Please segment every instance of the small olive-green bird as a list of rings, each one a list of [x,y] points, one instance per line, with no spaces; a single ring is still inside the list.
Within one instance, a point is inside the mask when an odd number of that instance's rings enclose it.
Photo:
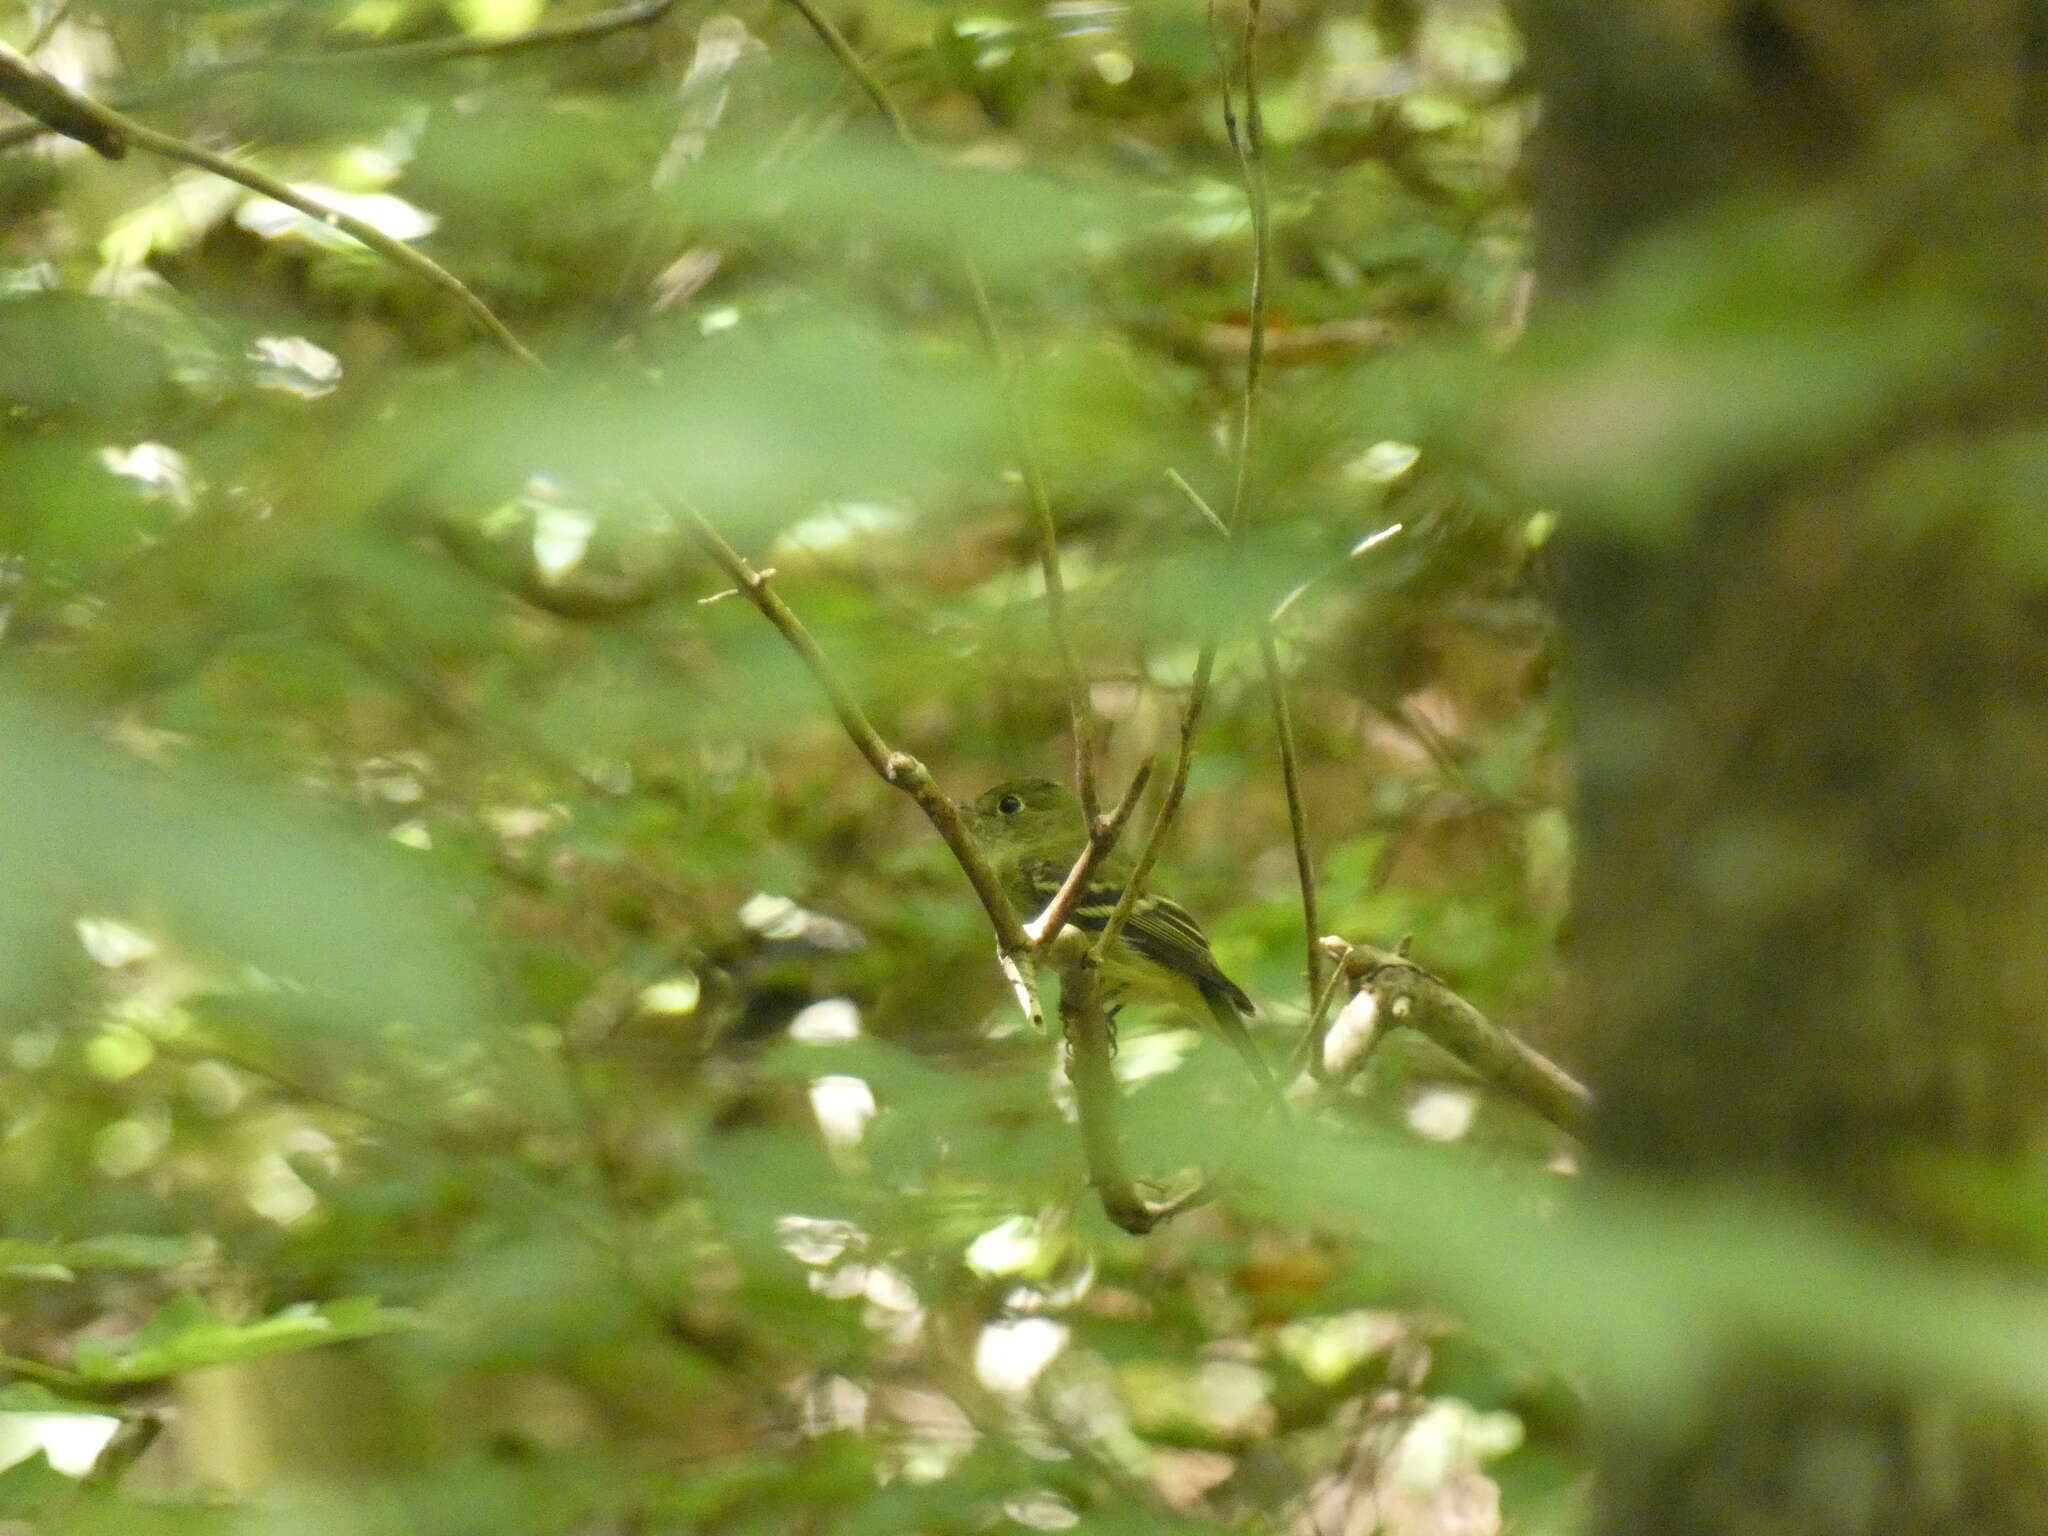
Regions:
[[[1211,1020],[1267,1090],[1277,1096],[1278,1087],[1243,1018],[1256,1009],[1248,995],[1221,970],[1198,923],[1184,908],[1166,897],[1147,892],[1135,904],[1102,968],[1102,979],[1112,1010],[1126,1001],[1158,1001]],[[971,835],[987,857],[1009,900],[1027,921],[1052,902],[1088,839],[1086,820],[1076,794],[1050,780],[1027,778],[1000,783],[963,808]],[[1094,874],[1069,918],[1070,926],[1090,935],[1102,932],[1118,902],[1134,860],[1120,847]]]

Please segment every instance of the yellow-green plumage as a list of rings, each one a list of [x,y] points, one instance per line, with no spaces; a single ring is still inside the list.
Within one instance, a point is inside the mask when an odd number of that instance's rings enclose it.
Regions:
[[[1243,1021],[1255,1009],[1251,999],[1218,966],[1198,922],[1170,898],[1147,892],[1136,903],[1103,965],[1102,978],[1113,1007],[1128,1001],[1152,1001],[1176,1006],[1198,1018],[1208,1018],[1268,1090],[1278,1093],[1270,1071]],[[1087,827],[1077,797],[1065,787],[1044,779],[1017,779],[993,787],[965,808],[969,827],[1014,906],[1027,918],[1041,912],[1054,898],[1087,840]],[[1089,936],[1103,931],[1118,901],[1133,860],[1121,849],[1096,870],[1070,918],[1070,926]]]

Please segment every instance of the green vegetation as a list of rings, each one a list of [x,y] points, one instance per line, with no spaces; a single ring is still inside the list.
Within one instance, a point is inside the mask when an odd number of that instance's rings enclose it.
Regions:
[[[1733,1451],[1764,1440],[1789,1457],[1850,1401],[1861,1430],[1948,1412],[1947,1467],[1972,1489],[1988,1419],[2013,1509],[2032,1508],[2041,1122],[2041,404],[2026,374],[2036,120],[1972,107],[1978,76],[1841,18],[1788,42],[1748,14],[1605,22],[1569,0],[0,0],[0,1527],[80,1535],[1890,1530],[2029,1528],[1838,1429],[1821,1491]],[[1083,951],[1102,908],[1034,950],[952,805],[1006,779],[1074,779],[1106,813],[1131,783],[1116,868],[1158,862],[1236,980],[1288,1114],[1197,1019],[1126,1010],[1114,1040]]]

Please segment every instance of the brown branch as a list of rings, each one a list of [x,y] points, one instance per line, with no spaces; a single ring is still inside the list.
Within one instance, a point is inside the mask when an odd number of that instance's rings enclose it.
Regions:
[[[388,261],[448,295],[464,310],[481,332],[522,363],[538,369],[544,365],[467,285],[433,260],[370,223],[312,198],[281,180],[242,163],[104,109],[128,142],[174,161],[185,163],[245,186],[343,232]]]
[[[878,733],[803,623],[770,585],[767,577],[753,568],[697,509],[684,505],[684,516],[696,542],[749,602],[781,633],[820,686],[846,733],[869,764],[884,781],[910,795],[946,843],[972,885],[993,926],[1002,957],[1018,968],[1012,976],[1013,986],[1021,975],[1028,985],[1033,946],[992,869],[969,835],[958,805],[939,792],[927,768],[915,758],[890,747]]]
[[[1365,994],[1386,1027],[1405,1025],[1424,1035],[1488,1083],[1514,1097],[1555,1126],[1575,1136],[1583,1135],[1592,1104],[1592,1091],[1557,1064],[1492,1021],[1433,974],[1402,955],[1367,945],[1351,946],[1340,940],[1326,940],[1355,998]],[[1340,1079],[1355,1071],[1360,1061],[1348,1057],[1332,1064],[1320,1051],[1312,1067],[1319,1075]]]
[[[1016,367],[1001,331],[983,274],[956,234],[954,245],[973,301],[978,326],[996,369],[1008,428],[1017,452],[1045,584],[1048,618],[1066,695],[1074,748],[1076,789],[1092,826],[1101,815],[1095,772],[1095,728],[1091,697],[1072,642],[1067,619],[1066,593],[1058,551],[1057,525]],[[917,160],[926,159],[924,148],[894,99],[838,27],[810,0],[789,0],[885,119],[902,147]]]
[[[470,57],[511,54],[551,46],[589,41],[657,22],[673,9],[679,0],[644,0],[574,20],[541,25],[518,33],[495,37],[453,36],[305,54],[270,54],[218,61],[116,93],[111,100],[124,110],[177,98],[193,88],[228,76],[272,70],[286,72],[358,66],[413,66]],[[38,137],[49,125],[34,122],[0,130],[0,150]]]
[[[1089,839],[1051,902],[1037,918],[1026,924],[1026,932],[1032,935],[1040,956],[1047,954],[1081,899],[1091,874],[1113,851],[1154,770],[1155,759],[1148,756],[1140,765],[1121,799],[1108,815],[1092,820]]]

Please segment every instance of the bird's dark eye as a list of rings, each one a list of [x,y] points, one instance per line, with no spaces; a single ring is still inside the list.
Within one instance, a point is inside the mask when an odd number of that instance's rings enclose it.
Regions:
[[[1022,802],[1019,796],[1012,794],[1005,794],[998,803],[999,811],[1005,815],[1013,815],[1022,809]]]

